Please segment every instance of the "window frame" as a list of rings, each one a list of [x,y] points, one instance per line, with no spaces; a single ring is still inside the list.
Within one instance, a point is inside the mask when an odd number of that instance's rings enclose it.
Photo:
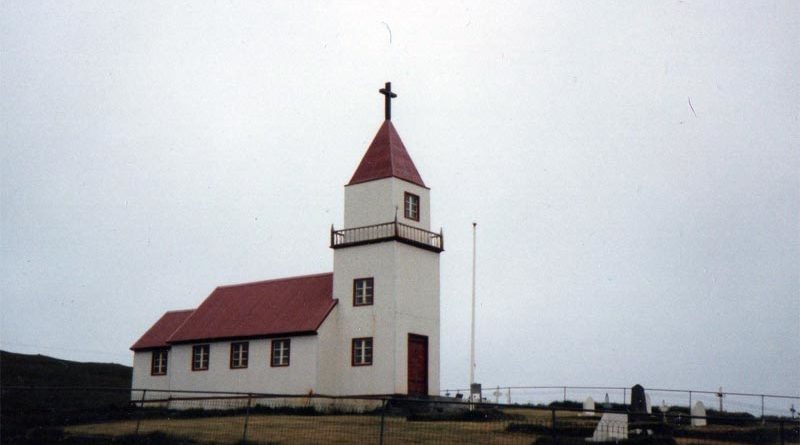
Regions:
[[[229,365],[230,369],[245,369],[248,367],[249,357],[249,342],[246,341],[242,342],[232,342],[230,345],[230,358]]]
[[[270,357],[270,367],[286,367],[290,366],[291,360],[291,338],[284,338],[280,339],[272,339],[270,349],[271,350]],[[281,355],[276,356],[276,346],[281,345],[285,343],[285,348],[280,350]],[[284,354],[285,352],[285,363],[283,362]],[[276,364],[276,357],[278,361]]]
[[[420,196],[409,192],[404,192],[404,218],[418,222],[419,222],[421,213],[421,200]],[[415,212],[411,207],[412,205],[416,206]]]
[[[374,346],[373,337],[362,337],[358,338],[353,338],[351,344],[351,366],[355,367],[360,366],[372,366],[374,359]],[[357,360],[357,351],[361,350],[361,360]],[[363,342],[364,346],[363,348],[357,348],[357,343],[361,342]],[[369,361],[367,361],[367,341],[368,343],[369,356]]]
[[[160,348],[152,351],[151,356],[151,376],[163,376],[167,375],[168,369],[168,362],[169,348]]]
[[[374,281],[374,277],[366,277],[362,278],[357,278],[353,280],[353,306],[370,306],[374,304],[374,296],[375,290]],[[358,283],[365,283],[364,290],[361,295],[359,293]],[[363,297],[363,301],[359,302],[359,297]],[[369,294],[365,293],[368,288],[370,290]]]
[[[191,362],[191,371],[207,371],[210,366],[210,344],[201,344],[199,345],[193,345],[192,350],[192,354],[190,358]],[[200,353],[200,358],[199,362],[195,359],[199,351]],[[205,351],[205,357],[202,356]]]

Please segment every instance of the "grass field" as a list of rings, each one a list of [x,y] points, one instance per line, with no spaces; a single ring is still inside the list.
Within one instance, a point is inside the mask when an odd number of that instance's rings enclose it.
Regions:
[[[538,436],[548,436],[551,412],[509,408],[502,411],[514,420],[470,421],[409,421],[404,417],[386,416],[384,426],[384,444],[448,445],[452,444],[525,445],[533,444]],[[247,442],[276,445],[345,444],[363,445],[380,442],[381,417],[373,415],[297,415],[256,414],[248,417]],[[155,432],[161,432],[173,437],[185,438],[188,443],[219,444],[236,444],[242,440],[245,422],[245,415],[172,419],[167,418],[132,420],[70,426],[65,428],[66,436],[89,437],[119,437],[137,433],[143,435]],[[690,437],[676,434],[677,445],[701,444],[705,445],[752,444],[780,444],[777,435],[752,437],[761,427],[710,426],[699,430],[689,429],[683,431],[701,433],[701,436]],[[558,413],[558,423],[568,428],[593,428],[597,418],[578,417],[573,413]],[[547,427],[538,432],[510,432],[506,430],[510,423],[525,423]],[[584,443],[584,436],[577,437],[562,436],[563,443]]]
[[[268,444],[356,444],[377,443],[380,432],[380,416],[323,416],[257,415],[249,417],[247,439],[252,442]],[[387,417],[385,421],[384,444],[418,444],[422,445],[479,443],[493,445],[531,444],[535,437],[528,434],[504,432],[508,422],[408,422],[405,418]],[[158,431],[174,436],[186,437],[202,443],[232,444],[242,439],[245,416],[211,418],[143,420],[138,428],[140,434]],[[73,426],[64,429],[68,435],[91,436],[119,436],[133,433],[137,429],[135,420]]]

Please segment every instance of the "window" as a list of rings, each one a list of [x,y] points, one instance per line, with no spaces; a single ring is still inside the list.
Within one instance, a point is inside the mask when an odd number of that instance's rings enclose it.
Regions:
[[[237,342],[235,343],[231,343],[230,358],[230,368],[234,369],[241,368],[247,368],[248,364],[248,356],[249,342]]]
[[[372,365],[372,357],[373,353],[372,346],[372,337],[368,338],[356,338],[352,340],[352,366],[365,366]]]
[[[420,221],[420,200],[419,196],[406,192],[404,196],[404,214],[405,218],[410,219],[416,221]]]
[[[278,367],[289,366],[290,362],[290,339],[272,340],[271,365],[273,367]]]
[[[167,371],[168,355],[168,349],[159,349],[152,351],[151,366],[151,375],[166,375]]]
[[[210,345],[206,344],[204,345],[197,345],[193,346],[192,353],[192,371],[209,370]]]
[[[353,293],[353,305],[356,306],[373,305],[374,287],[374,282],[373,278],[361,278],[354,280]]]

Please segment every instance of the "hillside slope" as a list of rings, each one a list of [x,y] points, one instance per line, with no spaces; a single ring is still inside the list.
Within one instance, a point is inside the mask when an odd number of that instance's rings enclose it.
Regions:
[[[0,351],[0,387],[15,386],[65,386],[130,388],[133,368],[124,365],[107,363],[86,363],[63,360],[41,355],[32,355]]]

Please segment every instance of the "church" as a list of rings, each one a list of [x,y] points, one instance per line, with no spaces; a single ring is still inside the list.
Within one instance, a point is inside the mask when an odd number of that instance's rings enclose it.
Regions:
[[[344,196],[344,220],[342,228],[331,227],[329,246],[333,251],[333,272],[220,286],[194,309],[167,312],[133,344],[133,389],[217,391],[296,395],[317,394],[336,396],[398,396],[424,397],[439,394],[440,294],[439,254],[444,250],[443,234],[430,231],[430,189],[426,186],[391,121],[391,83],[378,91],[385,96],[385,119],[346,186]]]

